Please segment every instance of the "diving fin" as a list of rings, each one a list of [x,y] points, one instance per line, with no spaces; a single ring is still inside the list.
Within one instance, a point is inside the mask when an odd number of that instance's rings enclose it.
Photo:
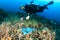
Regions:
[[[55,2],[51,1],[47,4],[43,6],[47,9],[49,8],[46,6],[51,5]]]
[[[51,1],[46,5],[51,5],[55,2]]]

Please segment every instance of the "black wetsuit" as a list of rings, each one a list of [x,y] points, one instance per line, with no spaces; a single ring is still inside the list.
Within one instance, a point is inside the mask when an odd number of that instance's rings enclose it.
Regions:
[[[28,5],[25,5],[25,9],[26,13],[35,14],[37,12],[43,12],[44,8],[45,9],[43,6],[39,6],[34,4],[29,4],[31,5],[26,4]]]
[[[43,12],[45,8],[46,10],[47,8],[47,6],[53,4],[53,1],[50,1],[48,4],[41,6],[30,3],[31,4],[27,4],[23,7],[25,7],[24,11],[25,9],[26,13],[35,14],[37,13],[35,12]]]

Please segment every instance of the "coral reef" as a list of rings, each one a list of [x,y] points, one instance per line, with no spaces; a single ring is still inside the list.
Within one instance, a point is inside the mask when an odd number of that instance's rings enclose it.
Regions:
[[[49,22],[45,22],[47,21],[43,18],[36,15],[31,16],[29,20],[26,20],[25,18],[27,14],[23,16],[23,14],[21,14],[21,16],[17,14],[16,15],[12,16],[14,15],[8,15],[10,16],[6,18],[2,23],[1,25],[0,23],[0,40],[55,40],[56,36],[56,31],[51,27],[56,25],[50,25],[50,23],[49,25],[50,20],[48,20]],[[32,28],[36,29],[28,34],[24,35],[22,31],[20,30],[23,28]],[[21,20],[21,17],[23,17],[23,20]],[[19,14],[21,13],[19,12],[18,12]]]

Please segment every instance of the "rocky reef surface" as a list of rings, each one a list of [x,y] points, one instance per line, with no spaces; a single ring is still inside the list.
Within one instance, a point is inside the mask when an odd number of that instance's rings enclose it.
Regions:
[[[60,32],[58,31],[57,25],[58,27],[60,26],[58,23],[52,20],[48,20],[48,19],[46,19],[40,16],[37,15],[31,15],[29,20],[26,20],[26,16],[27,16],[27,14],[21,13],[20,12],[17,12],[17,14],[14,15],[10,15],[10,14],[5,14],[4,10],[2,13],[3,13],[2,15],[8,15],[8,16],[5,16],[3,17],[4,18],[4,21],[1,22],[1,24],[0,24],[0,40],[59,40],[60,39],[59,37],[60,34],[59,34]],[[30,32],[24,35],[24,32],[22,32],[22,28],[32,28],[36,30],[31,30]],[[28,32],[27,30],[26,32]],[[4,12],[4,13],[3,12]],[[1,14],[0,14],[1,15]],[[0,17],[1,18],[1,17]],[[28,30],[29,30],[29,29]]]

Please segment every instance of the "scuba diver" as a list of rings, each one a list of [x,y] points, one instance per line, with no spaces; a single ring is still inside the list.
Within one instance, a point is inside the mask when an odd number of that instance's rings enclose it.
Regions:
[[[33,4],[33,1],[31,1],[30,4],[26,4],[25,6],[21,6],[20,9],[25,11],[26,13],[30,13],[30,16],[32,14],[36,14],[38,12],[43,12],[45,10],[43,9],[48,9],[48,7],[46,6],[51,5],[55,2],[52,1],[45,5],[41,6]]]
[[[41,6],[34,4],[33,5],[34,1],[33,0],[29,3],[31,4],[26,4],[25,6],[21,6],[20,9],[23,10],[29,15],[34,14],[34,15],[38,12],[43,12],[45,10],[43,9],[48,9],[48,7],[46,6],[51,5],[55,2],[51,1],[47,4],[42,6]],[[28,18],[30,16],[26,17]]]

